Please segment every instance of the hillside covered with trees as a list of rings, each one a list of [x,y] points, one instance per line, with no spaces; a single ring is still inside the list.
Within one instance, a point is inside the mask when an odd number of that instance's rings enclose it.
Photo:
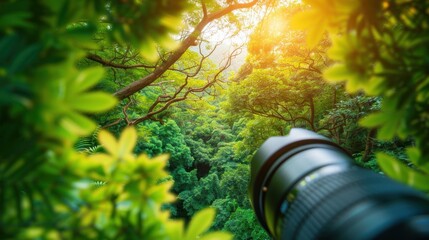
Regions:
[[[330,138],[351,152],[357,164],[384,174],[424,192],[429,193],[429,1],[387,0],[356,1],[340,0],[190,0],[136,1],[6,0],[0,2],[0,192],[0,239],[270,239],[256,219],[248,198],[249,164],[254,153],[268,137],[288,134],[292,127],[306,128]],[[236,71],[230,69],[245,56],[245,60]]]

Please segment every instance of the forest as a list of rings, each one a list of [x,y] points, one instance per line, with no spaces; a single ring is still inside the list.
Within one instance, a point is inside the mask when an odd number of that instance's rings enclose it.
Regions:
[[[248,198],[249,164],[255,152],[268,137],[287,135],[291,128],[305,128],[328,137],[349,151],[357,164],[406,184],[427,194],[429,189],[429,2],[424,0],[175,0],[150,1],[110,0],[77,1],[65,0],[1,0],[0,5],[0,190],[0,239],[270,239],[256,218]]]

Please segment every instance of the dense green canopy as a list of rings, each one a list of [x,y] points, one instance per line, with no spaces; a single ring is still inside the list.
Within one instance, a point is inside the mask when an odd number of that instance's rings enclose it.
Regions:
[[[285,0],[190,0],[136,1],[6,0],[0,2],[0,203],[0,239],[187,239],[269,239],[268,235],[258,224],[247,196],[250,159],[260,145],[270,136],[287,134],[292,127],[307,128],[329,137],[350,151],[358,164],[386,174],[426,193],[429,189],[429,47],[428,42],[429,22],[427,1],[385,0],[360,1],[338,0],[289,1]],[[235,72],[230,66],[242,65]]]

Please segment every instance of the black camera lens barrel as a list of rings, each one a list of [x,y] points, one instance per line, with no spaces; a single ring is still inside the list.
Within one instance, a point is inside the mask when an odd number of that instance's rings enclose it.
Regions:
[[[339,172],[321,177],[301,189],[291,205],[289,210],[283,215],[278,228],[277,236],[281,236],[280,239],[354,239],[375,239],[382,233],[388,234],[397,225],[409,219],[418,213],[429,214],[428,204],[424,205],[424,196],[410,188],[400,184],[394,184],[387,178],[359,168],[355,167],[345,171]],[[397,239],[395,235],[390,234],[388,239]],[[348,218],[347,223],[340,218]],[[343,227],[334,228],[339,224]]]
[[[302,129],[292,129],[289,135],[285,137],[273,137],[267,140],[256,153],[252,161],[249,191],[251,202],[257,217],[263,227],[276,239],[386,239],[379,236],[392,238],[400,235],[397,231],[401,229],[408,230],[407,234],[418,239],[429,238],[429,232],[424,232],[429,226],[423,226],[429,219],[429,205],[425,195],[401,184],[396,183],[381,175],[354,166],[352,157],[342,148],[328,139],[313,132]]]
[[[266,220],[264,207],[266,195],[275,199],[281,199],[285,193],[291,189],[293,185],[308,173],[321,167],[335,163],[342,164],[347,164],[346,160],[350,158],[346,156],[346,151],[328,139],[313,132],[303,129],[292,129],[289,135],[285,137],[271,137],[262,145],[256,153],[252,161],[251,170],[251,179],[249,187],[249,194],[257,217],[262,225],[267,231],[269,227],[272,232],[274,225],[267,226],[267,222],[272,223],[271,219]],[[300,161],[300,157],[297,158],[293,156],[300,153],[307,152],[312,149],[330,149],[334,156],[341,152],[336,149],[341,149],[343,152],[340,157],[334,158],[330,155],[326,156],[326,151],[318,151],[318,153],[311,152],[313,157],[307,158],[303,161]],[[277,209],[279,202],[275,201],[277,204],[271,208]],[[272,176],[276,176],[275,181],[271,181]],[[281,173],[275,174],[279,168]],[[269,186],[271,182],[274,186]]]

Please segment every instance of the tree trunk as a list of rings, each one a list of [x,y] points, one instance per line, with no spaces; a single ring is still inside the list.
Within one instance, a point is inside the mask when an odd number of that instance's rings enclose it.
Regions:
[[[310,97],[310,124],[313,131],[317,132],[317,130],[315,126],[315,110],[314,101],[313,97]]]
[[[367,162],[369,160],[369,156],[371,153],[373,148],[374,138],[376,133],[376,129],[371,129],[368,133],[367,135],[366,142],[365,150],[363,154],[362,159],[363,162]]]

